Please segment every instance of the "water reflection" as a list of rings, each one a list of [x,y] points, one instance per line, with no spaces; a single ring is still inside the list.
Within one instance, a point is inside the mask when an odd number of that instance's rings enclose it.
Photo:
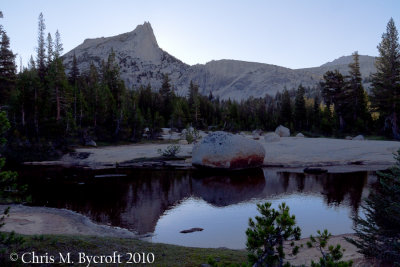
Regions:
[[[233,173],[210,176],[210,174],[194,174],[192,181],[192,191],[190,195],[204,199],[207,202],[216,206],[226,206],[246,201],[261,196],[266,185],[266,181],[262,170],[258,169],[250,172]]]
[[[318,220],[318,214],[330,213],[324,217],[337,218],[338,222],[343,221],[336,231],[340,233],[351,232],[351,227],[349,215],[358,211],[362,197],[367,196],[369,186],[377,180],[373,174],[365,172],[313,175],[298,173],[283,172],[269,169],[259,170],[255,172],[244,172],[237,174],[212,174],[183,171],[116,170],[95,172],[57,169],[53,168],[30,168],[20,172],[20,176],[24,178],[30,186],[34,204],[73,210],[83,214],[100,223],[126,228],[141,234],[155,233],[159,237],[168,232],[165,239],[153,239],[157,241],[186,245],[209,246],[207,242],[216,246],[212,238],[226,227],[232,232],[240,232],[238,239],[222,242],[220,246],[235,247],[244,247],[243,236],[248,217],[256,215],[256,203],[264,201],[285,201],[292,204],[297,212],[303,214],[296,214],[302,227],[314,222],[300,219],[309,211],[313,220]],[[178,228],[199,226],[206,229],[202,233],[190,234],[185,242],[179,234]],[[110,177],[96,178],[95,175],[118,173],[126,173],[126,177]],[[299,206],[300,202],[313,208],[307,210]],[[206,237],[203,243],[195,243],[200,241],[199,235]],[[239,245],[228,245],[233,242],[243,242]],[[220,224],[222,229],[217,230],[215,224]],[[190,225],[202,221],[203,225]],[[215,216],[219,217],[218,222],[214,221]],[[206,230],[215,228],[215,232]],[[233,238],[227,235],[225,239]]]
[[[325,203],[332,206],[345,205],[351,207],[354,212],[357,212],[361,202],[363,193],[364,191],[364,195],[368,193],[369,184],[376,183],[376,177],[373,173],[363,172],[341,173],[337,174],[327,173],[318,175],[301,173],[279,172],[272,170],[264,169],[264,177],[265,175],[267,185],[264,191],[264,195],[265,197],[284,195],[301,193],[309,195],[315,195],[315,194],[323,196]]]

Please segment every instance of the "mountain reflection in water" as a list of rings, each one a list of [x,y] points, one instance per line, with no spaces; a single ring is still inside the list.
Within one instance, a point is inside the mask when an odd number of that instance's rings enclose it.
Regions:
[[[370,186],[377,181],[373,173],[361,172],[319,175],[284,172],[271,169],[261,169],[249,172],[216,174],[192,171],[124,170],[80,171],[71,169],[43,168],[34,167],[23,170],[19,174],[29,185],[33,200],[33,205],[37,205],[69,209],[86,215],[96,222],[126,228],[141,235],[152,234],[150,239],[156,242],[171,243],[190,246],[245,248],[245,231],[247,227],[248,218],[257,215],[256,203],[271,201],[274,207],[284,201],[289,205],[303,231],[303,236],[309,235],[327,224],[331,224],[329,230],[334,234],[338,234],[352,232],[350,215],[358,212],[362,198],[368,196]],[[182,235],[179,231],[194,227],[202,227],[205,231]],[[107,174],[124,173],[126,177],[107,177]],[[94,177],[101,174],[101,178]]]

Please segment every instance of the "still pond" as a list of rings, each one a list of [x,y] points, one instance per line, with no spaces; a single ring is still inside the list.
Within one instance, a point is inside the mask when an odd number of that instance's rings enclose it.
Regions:
[[[89,171],[74,169],[61,169],[53,167],[29,167],[18,172],[29,187],[34,205],[68,209],[82,214],[99,223],[128,229],[147,241],[198,247],[224,247],[236,249],[245,248],[246,237],[245,232],[248,226],[248,218],[258,215],[256,204],[270,201],[276,209],[281,202],[286,202],[295,216],[298,224],[302,229],[302,236],[307,237],[320,229],[327,229],[334,235],[353,232],[351,216],[360,213],[362,199],[367,197],[377,180],[376,175],[372,172],[357,172],[334,174],[329,173],[317,175],[291,172],[287,170],[261,169],[251,172],[224,174],[214,174],[183,170],[142,170],[138,169]],[[179,231],[196,227],[203,228],[203,231],[183,234]]]

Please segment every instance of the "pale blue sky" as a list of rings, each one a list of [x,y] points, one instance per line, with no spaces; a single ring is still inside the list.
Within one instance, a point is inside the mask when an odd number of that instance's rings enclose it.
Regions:
[[[400,0],[282,0],[278,1],[246,0],[203,0],[199,1],[177,0],[144,1],[104,0],[71,0],[67,1],[51,0],[2,0],[0,6],[4,16],[0,21],[9,35],[13,52],[21,55],[25,63],[34,52],[37,45],[37,20],[40,12],[43,12],[47,29],[54,36],[55,30],[60,31],[65,53],[83,42],[85,38],[108,37],[133,30],[139,24],[148,21],[152,24],[159,46],[172,55],[189,64],[205,63],[214,59],[233,59],[266,63],[295,68],[318,66],[341,56],[350,54],[357,49],[360,54],[377,55],[377,47],[390,16],[394,18],[397,28],[400,29]]]

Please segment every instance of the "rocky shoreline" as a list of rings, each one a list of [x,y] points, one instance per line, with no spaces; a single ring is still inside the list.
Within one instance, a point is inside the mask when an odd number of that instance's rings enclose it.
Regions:
[[[400,142],[395,141],[353,140],[322,138],[281,137],[278,142],[266,142],[264,138],[255,141],[265,148],[264,167],[295,168],[299,169],[309,167],[325,167],[329,172],[368,171],[381,170],[392,166],[395,162],[393,155],[400,147]],[[51,165],[69,167],[75,167],[91,169],[126,168],[167,168],[192,169],[192,144],[180,145],[181,149],[177,159],[163,159],[156,150],[167,148],[169,144],[131,144],[133,145],[112,146],[92,148],[86,147],[78,148],[72,153],[67,154],[57,161],[35,162],[26,162],[25,165]]]

